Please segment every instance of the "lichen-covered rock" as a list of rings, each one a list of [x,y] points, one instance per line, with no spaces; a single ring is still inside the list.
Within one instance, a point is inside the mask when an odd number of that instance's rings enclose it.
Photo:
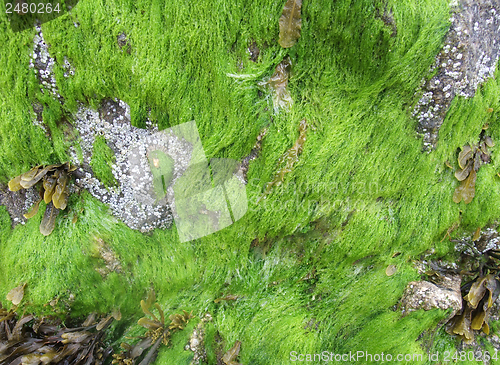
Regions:
[[[454,316],[462,307],[462,298],[460,290],[461,276],[451,276],[443,277],[439,286],[433,283],[426,281],[416,281],[410,282],[407,286],[400,302],[400,308],[404,314],[420,309],[429,310],[436,308],[444,310],[451,308],[454,309],[450,317]]]
[[[438,133],[453,99],[457,95],[467,97],[473,97],[478,86],[492,76],[495,71],[500,51],[500,1],[496,0],[485,1],[461,0],[460,4],[450,18],[451,26],[442,49],[437,57],[433,69],[437,71],[435,75],[424,84],[422,96],[415,108],[413,114],[418,120],[418,132],[424,135],[424,149],[429,150],[436,147],[438,137]]]

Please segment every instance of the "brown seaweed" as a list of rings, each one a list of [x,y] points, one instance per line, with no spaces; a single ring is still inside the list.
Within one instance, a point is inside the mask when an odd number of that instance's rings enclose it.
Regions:
[[[474,338],[473,330],[471,328],[471,316],[472,308],[467,307],[461,315],[457,317],[451,331],[453,335],[454,334],[460,335],[460,337],[467,343],[471,343]]]
[[[487,146],[490,147],[494,147],[494,143],[491,138],[492,137],[486,136],[488,137],[485,137],[484,141]]]
[[[270,194],[274,186],[278,186],[282,184],[284,180],[286,174],[291,172],[294,166],[298,161],[298,156],[302,153],[304,144],[306,140],[307,124],[306,119],[303,119],[299,125],[299,136],[294,144],[285,154],[281,156],[278,162],[279,165],[285,163],[285,165],[282,169],[278,170],[275,176],[272,181],[267,184],[266,189],[263,195],[259,198],[258,202],[269,194]]]
[[[216,304],[222,301],[231,301],[236,300],[240,297],[237,295],[230,294],[223,297],[221,297],[214,300],[214,304],[215,302]]]
[[[293,104],[293,100],[287,88],[288,82],[290,75],[292,65],[291,61],[289,57],[287,57],[277,65],[275,70],[273,74],[269,80],[258,85],[270,87],[273,99],[273,106],[276,112],[280,109],[289,110]]]
[[[40,232],[45,236],[47,236],[51,234],[55,227],[55,222],[56,218],[59,213],[59,209],[58,209],[54,206],[52,202],[50,202],[46,207],[45,211],[44,216],[40,225]]]
[[[481,227],[478,227],[474,234],[472,238],[473,241],[477,241],[480,237],[481,231]]]
[[[473,152],[472,148],[468,145],[465,145],[462,150],[459,154],[458,159],[458,161],[460,168],[464,169],[464,167],[467,161],[473,156]]]
[[[24,182],[30,181],[35,177],[38,172],[38,171],[41,166],[42,165],[39,165],[32,168],[32,169],[20,175],[21,181],[21,182],[25,181]]]
[[[397,267],[394,265],[390,265],[386,268],[385,272],[387,276],[391,276],[395,274],[397,270]]]
[[[300,38],[301,24],[302,26],[301,11],[302,0],[288,0],[285,5],[281,16],[279,20],[279,26],[280,30],[279,39],[279,44],[284,48],[289,48],[293,46],[297,41]]]
[[[193,317],[191,312],[190,314],[184,310],[183,309],[183,314],[173,314],[169,316],[170,321],[171,319],[171,324],[169,325],[169,329],[178,329],[182,330],[189,321],[189,319]]]
[[[39,209],[39,205],[42,200],[41,197],[31,208],[31,210],[23,215],[24,217],[28,219],[34,217],[32,216],[36,215]]]
[[[488,323],[490,316],[491,309],[500,292],[500,283],[492,273],[487,275],[478,277],[472,285],[468,293],[464,297],[465,308],[463,308],[461,314],[458,314],[449,321],[446,330],[449,334],[456,334],[466,343],[472,343],[474,339],[474,330],[481,330],[488,335],[490,331]]]
[[[148,330],[144,336],[140,337],[140,341],[134,345],[123,343],[120,346],[125,350],[118,354],[114,354],[112,364],[126,365],[137,364],[140,358],[147,349],[147,352],[139,363],[139,365],[147,365],[153,363],[156,357],[161,344],[168,345],[171,333],[177,330],[182,330],[191,317],[192,319],[192,314],[185,311],[181,314],[173,314],[169,316],[171,323],[166,325],[164,313],[159,304],[153,302],[156,300],[154,291],[151,289],[146,300],[141,300],[141,308],[145,315],[150,317],[143,317],[139,319],[138,324]],[[153,305],[156,309],[159,316],[158,318],[150,309]]]
[[[455,179],[456,177],[458,181],[462,181],[466,179],[469,175],[473,167],[473,163],[469,160],[464,168],[456,170],[455,175]]]
[[[233,347],[230,349],[223,355],[222,360],[226,365],[240,365],[239,363],[235,361],[239,354],[241,346],[241,342],[240,341],[236,341]]]
[[[15,306],[19,305],[22,300],[24,296],[24,289],[26,285],[26,283],[23,284],[18,286],[9,291],[9,292],[6,297],[7,300],[11,301],[14,306]]]
[[[95,316],[91,315],[80,328],[59,328],[60,321],[46,317],[36,318],[32,314],[22,316],[18,320],[16,312],[3,310],[0,305],[0,358],[0,364],[24,364],[28,365],[51,364],[86,365],[103,365],[113,349],[109,347],[105,350],[103,341],[105,327],[98,331],[93,324]]]
[[[490,279],[489,277],[485,277],[480,280],[473,283],[469,291],[469,293],[463,299],[470,303],[469,304],[471,307],[475,309],[486,292],[486,281]]]
[[[52,200],[55,207],[58,209],[64,210],[67,204],[69,192],[68,185],[69,177],[66,171],[62,171],[57,181],[57,185],[55,186],[55,190],[52,196]]]
[[[21,176],[20,175],[14,178],[9,181],[8,186],[10,191],[17,191],[24,188],[20,185],[21,180]]]
[[[51,165],[46,167],[41,170],[37,169],[36,171],[37,171],[35,175],[30,178],[23,178],[23,175],[21,175],[21,180],[20,184],[23,188],[27,189],[33,186],[41,180],[48,172],[52,171],[61,166],[62,165]],[[29,174],[30,177],[33,174]]]
[[[44,200],[47,205],[50,201],[51,201],[59,174],[57,173],[52,176],[45,177],[43,181],[44,195]]]
[[[463,200],[465,204],[471,203],[475,195],[475,184],[477,175],[476,172],[478,171],[482,164],[490,162],[490,152],[488,151],[488,147],[493,147],[494,143],[491,138],[491,137],[483,135],[479,144],[467,145],[463,146],[461,151],[458,156],[459,169],[455,170],[455,178],[462,183],[457,187],[453,195],[453,200],[455,203],[459,203]]]
[[[472,169],[467,179],[461,182],[460,186],[456,188],[453,197],[453,201],[459,204],[462,198],[465,204],[469,204],[473,199],[475,195],[475,184],[477,175],[474,169]]]

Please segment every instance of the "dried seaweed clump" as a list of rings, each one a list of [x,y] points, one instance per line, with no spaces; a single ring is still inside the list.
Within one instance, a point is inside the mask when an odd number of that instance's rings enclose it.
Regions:
[[[459,154],[458,159],[459,168],[455,173],[455,177],[462,183],[455,190],[453,197],[453,202],[458,203],[463,200],[466,205],[471,202],[475,195],[475,191],[476,173],[482,164],[490,162],[490,154],[487,147],[493,147],[494,143],[490,137],[484,137],[478,145],[465,145]]]
[[[302,0],[288,0],[285,5],[281,16],[279,20],[279,26],[280,30],[279,39],[279,44],[284,48],[289,48],[293,46],[298,40],[300,38],[300,34],[302,22],[301,15],[301,10]]]
[[[20,319],[12,308],[9,312],[0,305],[0,364],[22,365],[56,364],[79,365],[100,365],[104,363],[112,351],[111,347],[105,348],[103,342],[105,331],[114,318],[119,319],[117,314],[105,318],[98,323],[94,321],[96,317],[95,314],[91,314],[80,327],[74,328],[60,327],[60,320],[46,317],[36,318],[32,315],[22,315]],[[21,291],[18,286],[15,291],[14,298],[19,298]]]
[[[273,106],[276,113],[280,109],[289,110],[293,104],[293,100],[287,88],[288,82],[290,75],[292,64],[290,58],[287,57],[281,62],[277,65],[275,71],[269,80],[264,82],[259,83],[260,86],[266,86],[270,88],[272,92],[273,102]]]
[[[488,335],[490,331],[488,322],[493,313],[494,304],[500,293],[500,283],[499,279],[500,269],[500,237],[496,229],[488,228],[482,231],[479,227],[473,235],[472,239],[468,237],[451,241],[456,242],[455,249],[461,253],[461,263],[459,268],[455,269],[456,273],[464,274],[471,277],[461,288],[462,300],[460,311],[446,324],[446,331],[450,334],[457,335],[467,344],[474,342],[474,331],[481,331]]]
[[[285,165],[282,169],[278,170],[273,180],[267,184],[264,194],[260,197],[258,201],[265,198],[272,190],[274,186],[278,186],[282,184],[287,173],[291,172],[294,166],[298,161],[298,156],[302,153],[304,144],[306,140],[306,133],[308,125],[305,118],[299,123],[299,136],[294,145],[282,156],[280,158],[278,162],[279,165],[285,163]]]
[[[9,291],[9,292],[6,297],[7,300],[11,301],[14,306],[15,306],[19,305],[22,300],[24,296],[24,289],[27,283],[24,283],[16,287]]]
[[[183,330],[185,326],[193,316],[185,311],[181,314],[173,314],[169,316],[170,324],[166,325],[165,320],[164,313],[158,303],[154,303],[156,300],[155,295],[153,290],[151,290],[146,301],[141,300],[141,308],[146,316],[139,319],[138,324],[148,330],[144,336],[140,337],[140,341],[133,346],[127,343],[122,343],[121,346],[124,350],[119,354],[114,354],[112,364],[125,365],[133,365],[138,364],[143,365],[152,364],[156,358],[159,348],[161,344],[167,345],[169,341],[171,333],[178,330]],[[150,310],[153,303],[158,312],[159,318],[153,314]],[[146,349],[150,349],[143,357],[142,355]],[[138,361],[142,358],[142,361]]]
[[[500,293],[500,281],[492,274],[478,277],[472,284],[467,295],[463,297],[464,303],[461,313],[452,318],[447,324],[446,331],[450,334],[456,334],[466,343],[471,344],[474,340],[474,330],[482,331],[488,335],[490,331],[488,323],[491,308],[498,297]]]
[[[240,341],[236,341],[233,347],[230,349],[223,355],[222,360],[223,361],[225,365],[241,365],[243,364],[237,362],[236,359],[238,357],[240,350],[241,346],[241,342]]]
[[[9,181],[8,186],[11,191],[17,191],[21,189],[27,189],[37,185],[39,186],[39,192],[40,196],[39,200],[35,203],[30,212],[24,214],[25,218],[32,218],[38,211],[40,202],[43,200],[47,204],[43,219],[40,225],[40,232],[47,237],[54,230],[56,218],[60,210],[64,210],[67,205],[69,193],[68,185],[72,172],[77,168],[69,163],[63,164],[58,164],[46,166],[39,165]]]

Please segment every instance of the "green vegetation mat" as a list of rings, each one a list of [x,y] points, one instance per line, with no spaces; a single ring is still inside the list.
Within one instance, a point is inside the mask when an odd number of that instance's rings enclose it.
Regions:
[[[290,353],[355,352],[407,354],[454,350],[455,342],[441,329],[431,341],[423,334],[433,330],[449,313],[440,310],[418,311],[405,317],[395,308],[407,283],[420,278],[412,262],[432,248],[437,258],[453,254],[454,243],[442,239],[450,225],[461,222],[452,235],[468,234],[500,217],[500,168],[497,150],[492,148],[491,161],[477,172],[476,195],[469,205],[451,200],[458,183],[444,161],[456,163],[457,147],[476,142],[485,122],[493,141],[499,141],[500,78],[489,79],[471,99],[456,97],[441,129],[437,149],[424,154],[410,111],[420,96],[417,91],[439,51],[449,26],[448,0],[371,0],[305,1],[302,6],[302,35],[294,47],[284,50],[278,43],[278,22],[284,3],[265,1],[236,1],[81,0],[71,12],[41,26],[55,64],[54,71],[63,104],[40,92],[37,79],[29,65],[36,29],[13,33],[0,12],[0,179],[4,183],[35,165],[67,162],[69,143],[65,131],[80,102],[97,107],[104,98],[119,98],[131,106],[131,123],[142,128],[147,114],[162,129],[195,119],[207,158],[241,159],[248,155],[262,130],[267,127],[260,155],[248,165],[248,211],[242,219],[218,232],[193,241],[179,243],[175,227],[146,234],[132,230],[111,215],[107,207],[85,192],[71,195],[67,209],[59,214],[54,232],[46,238],[38,232],[42,213],[13,229],[6,208],[0,207],[0,295],[3,305],[10,289],[26,281],[22,311],[82,318],[94,311],[103,314],[120,307],[123,319],[110,331],[108,341],[116,346],[127,336],[141,334],[137,321],[142,315],[139,304],[152,286],[165,313],[193,310],[195,324],[208,311],[214,318],[206,327],[205,345],[209,364],[216,364],[218,351],[226,352],[238,339],[242,343],[238,361],[244,364],[290,364]],[[294,103],[289,111],[274,112],[270,92],[258,86],[288,54],[293,65],[288,87]],[[298,140],[300,120],[307,118],[307,137],[294,169],[263,199],[259,199],[280,168],[278,160]],[[160,349],[157,364],[188,364],[193,354],[184,350],[189,330],[173,335],[173,346]],[[94,145],[98,170],[104,183],[114,184],[110,173],[112,153],[102,140]],[[101,274],[106,264],[95,247],[101,239],[120,261],[121,270]],[[34,100],[44,105],[43,120],[51,134],[32,124]],[[398,34],[377,15],[391,8]],[[127,35],[131,53],[118,46],[117,38],[123,31]],[[256,63],[251,60],[247,49],[254,42],[261,52]],[[72,77],[63,77],[64,56],[76,70]],[[397,272],[389,278],[384,270],[393,263]],[[213,301],[228,295],[238,296],[236,300]],[[44,305],[59,297],[55,306]]]

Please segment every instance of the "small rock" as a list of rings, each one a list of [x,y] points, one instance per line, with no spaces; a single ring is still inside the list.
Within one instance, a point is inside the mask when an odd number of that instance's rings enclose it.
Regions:
[[[452,307],[453,311],[450,315],[451,319],[462,307],[462,298],[460,289],[461,279],[460,275],[449,275],[442,278],[438,285],[427,281],[418,281],[410,282],[407,286],[400,302],[400,307],[405,314],[420,309],[429,310],[436,308],[444,310]]]

